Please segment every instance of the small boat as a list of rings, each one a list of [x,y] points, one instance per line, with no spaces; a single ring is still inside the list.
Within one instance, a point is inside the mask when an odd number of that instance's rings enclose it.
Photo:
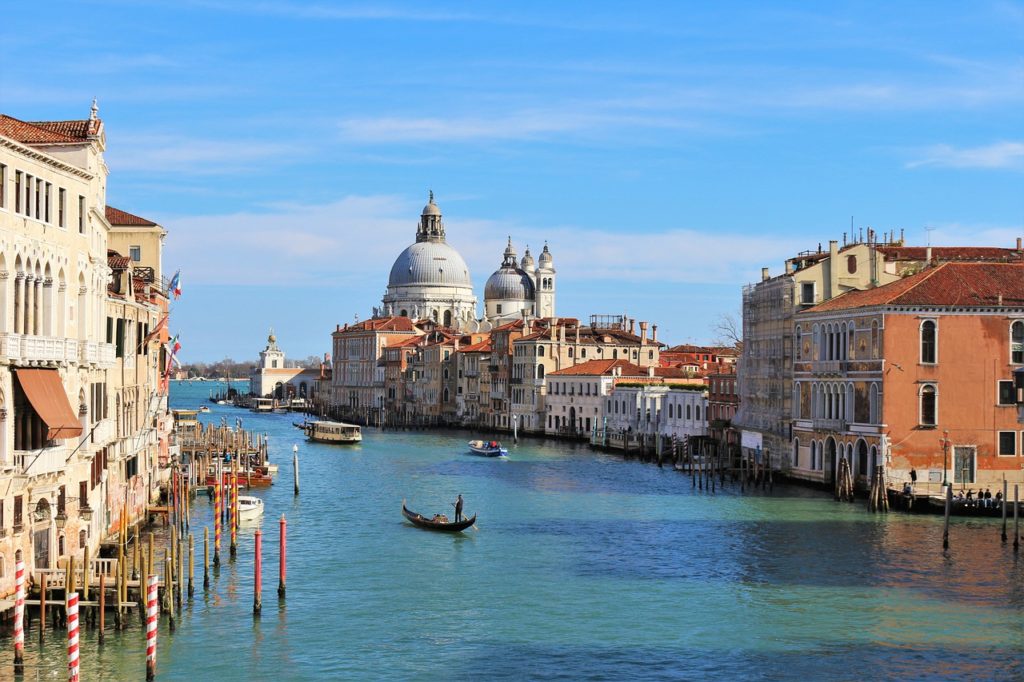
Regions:
[[[207,413],[211,412],[211,411],[210,407],[203,405],[205,406],[201,406],[198,408],[198,412],[203,413]]]
[[[262,499],[254,496],[239,495],[237,499],[238,503],[238,512],[240,521],[254,520],[262,515],[264,511],[264,505]]]
[[[221,405],[226,405],[229,403],[225,400],[218,400],[216,403],[216,404]]]
[[[472,454],[488,457],[508,457],[508,449],[502,448],[500,443],[496,441],[490,441],[474,440],[467,443]]]
[[[362,440],[360,426],[341,422],[323,421],[313,421],[306,424],[305,433],[309,441],[335,444],[356,443]]]
[[[452,522],[448,521],[446,516],[442,515],[436,515],[431,518],[424,517],[423,515],[410,511],[405,505],[403,500],[402,510],[403,516],[416,526],[425,529],[447,532],[460,532],[475,524],[476,514],[469,518],[458,522]]]

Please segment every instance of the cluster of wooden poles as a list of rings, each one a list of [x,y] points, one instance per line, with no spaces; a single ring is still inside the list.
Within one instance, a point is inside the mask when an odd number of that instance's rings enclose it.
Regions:
[[[98,628],[98,643],[103,646],[106,628],[107,590],[114,589],[114,626],[116,630],[127,628],[129,611],[143,604],[147,647],[146,680],[155,680],[157,624],[161,613],[167,617],[169,631],[174,633],[176,616],[181,614],[185,597],[190,602],[194,597],[195,539],[190,531],[191,500],[195,492],[189,478],[175,465],[168,481],[168,535],[162,561],[158,558],[155,535],[150,531],[144,544],[138,531],[131,539],[127,505],[122,511],[117,540],[117,563],[112,564],[90,559],[89,550],[85,548],[81,571],[76,566],[74,555],[68,561],[62,586],[47,585],[47,573],[40,575],[39,601],[26,600],[25,566],[19,549],[16,561],[16,585],[14,617],[14,675],[24,675],[24,636],[27,629],[26,606],[39,605],[39,640],[45,637],[48,607],[57,611],[53,626],[59,627],[61,615],[68,628],[68,680],[79,682],[79,608],[87,622]],[[238,478],[236,470],[226,480],[218,466],[214,487],[214,551],[212,563],[215,575],[219,574],[222,525],[227,522],[230,534],[230,555],[232,562],[237,556],[238,514]],[[259,618],[262,608],[262,532],[256,529],[254,548],[254,616]],[[278,598],[283,601],[286,595],[286,549],[287,523],[283,513],[279,521],[280,545]],[[203,591],[210,591],[209,527],[203,527]],[[48,602],[48,591],[63,588],[64,604]],[[94,564],[98,580],[97,601],[89,601]],[[133,587],[139,603],[131,600]]]
[[[690,475],[693,488],[714,492],[729,479],[734,483],[740,481],[741,491],[746,491],[747,487],[772,490],[774,483],[770,457],[766,454],[760,457],[741,456],[735,465],[723,446],[706,440],[684,443],[681,448],[677,436],[673,436],[665,447],[656,446],[652,454],[641,448],[639,458],[643,461],[656,462],[659,467],[669,463],[676,470]],[[624,450],[624,457],[631,458],[630,451]]]

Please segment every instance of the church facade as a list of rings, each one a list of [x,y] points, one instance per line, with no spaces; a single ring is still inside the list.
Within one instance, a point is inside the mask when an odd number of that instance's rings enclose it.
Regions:
[[[415,242],[401,252],[392,266],[386,291],[380,308],[374,308],[374,318],[405,317],[415,320],[428,319],[440,325],[465,332],[488,331],[494,327],[526,315],[533,317],[552,317],[555,313],[556,274],[551,253],[546,243],[536,265],[528,247],[519,262],[510,237],[500,265],[485,284],[483,317],[477,317],[477,300],[468,266],[458,251],[447,242],[442,214],[431,191],[417,226]]]

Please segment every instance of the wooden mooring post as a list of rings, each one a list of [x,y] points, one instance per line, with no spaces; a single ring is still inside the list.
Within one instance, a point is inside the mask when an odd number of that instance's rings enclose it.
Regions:
[[[1020,535],[1019,528],[1019,484],[1014,484],[1014,512],[1013,516],[1014,520],[1014,537],[1013,546],[1014,552],[1018,552],[1019,548]]]
[[[952,487],[948,485],[946,487],[946,495],[944,513],[943,549],[945,550],[949,548],[949,528],[952,500]]]

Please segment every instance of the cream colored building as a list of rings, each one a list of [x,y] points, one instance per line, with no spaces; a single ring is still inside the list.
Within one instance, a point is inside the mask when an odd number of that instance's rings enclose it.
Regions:
[[[149,419],[161,402],[153,399],[160,356],[159,338],[144,341],[165,308],[160,281],[146,282],[132,274],[131,263],[108,259],[112,228],[107,218],[104,127],[94,103],[90,116],[82,120],[27,122],[0,114],[0,598],[12,593],[15,555],[20,550],[34,579],[74,553],[80,560],[85,546],[95,550],[127,506],[137,520],[160,446],[160,419]],[[150,254],[156,269],[161,255]]]

